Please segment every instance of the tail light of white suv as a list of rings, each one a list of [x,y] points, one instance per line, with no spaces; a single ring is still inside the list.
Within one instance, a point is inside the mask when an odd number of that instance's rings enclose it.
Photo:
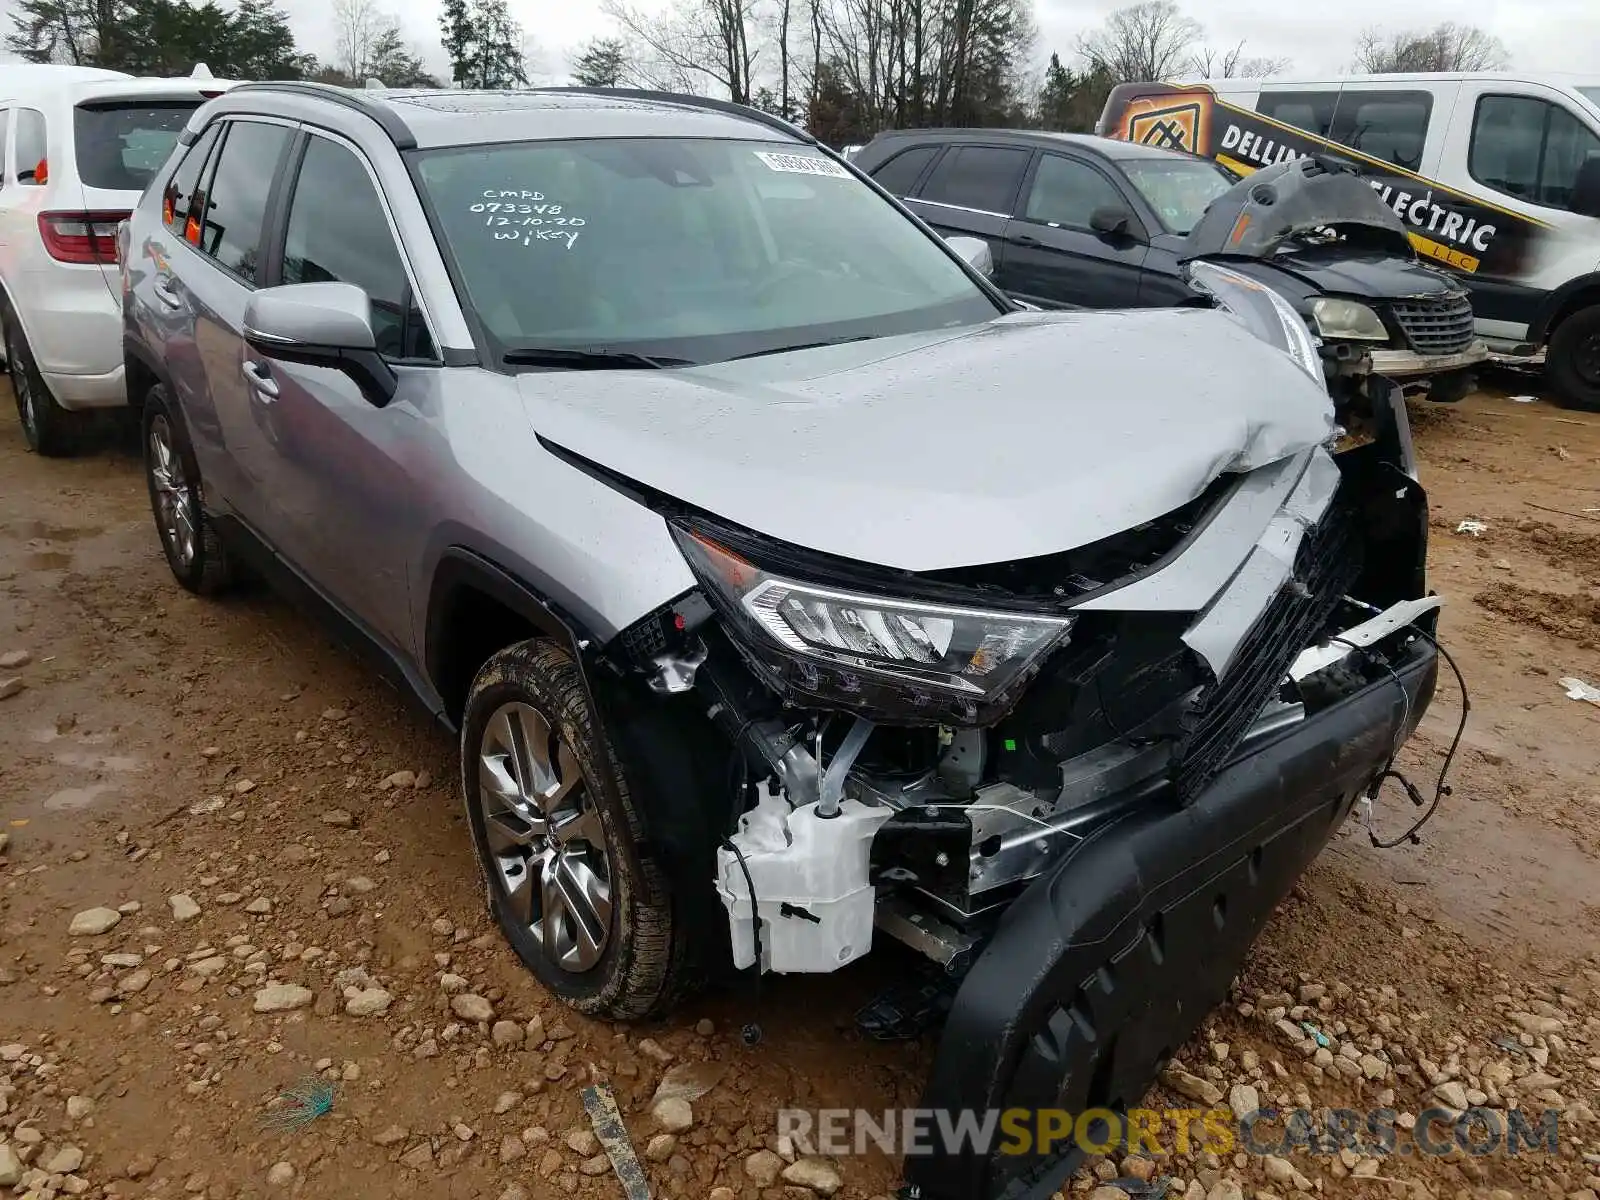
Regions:
[[[44,247],[51,257],[60,262],[93,265],[114,265],[116,261],[116,236],[118,224],[130,215],[127,211],[51,211],[38,214],[38,224]]]

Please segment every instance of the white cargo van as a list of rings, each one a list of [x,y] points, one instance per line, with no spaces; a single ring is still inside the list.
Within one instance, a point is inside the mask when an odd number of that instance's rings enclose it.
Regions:
[[[70,452],[94,410],[125,404],[120,283],[115,255],[115,230],[169,154],[193,109],[230,86],[199,66],[192,78],[143,80],[117,71],[68,66],[0,64],[0,348],[9,369],[23,431],[30,446],[46,455]]]
[[[1494,73],[1390,75],[1312,80],[1215,80],[1184,84],[1124,84],[1113,90],[1100,120],[1101,134],[1205,154],[1242,173],[1289,158],[1329,153],[1354,164],[1407,225],[1418,252],[1462,276],[1470,289],[1479,332],[1498,354],[1543,362],[1558,399],[1572,407],[1600,412],[1600,77]]]

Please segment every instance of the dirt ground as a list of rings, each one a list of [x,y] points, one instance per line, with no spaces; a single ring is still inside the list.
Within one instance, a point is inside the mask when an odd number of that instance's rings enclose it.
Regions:
[[[117,445],[65,462],[27,455],[0,382],[0,657],[23,687],[0,705],[0,1113],[0,1180],[29,1195],[615,1197],[623,1193],[587,1131],[578,1088],[591,1079],[610,1080],[657,1196],[879,1197],[897,1186],[896,1164],[875,1154],[793,1169],[774,1135],[778,1108],[915,1106],[932,1046],[865,1043],[851,1021],[886,973],[871,961],[829,979],[770,979],[755,1009],[748,993],[709,996],[656,1026],[619,1028],[573,1016],[548,999],[489,928],[458,800],[452,742],[292,609],[265,593],[204,602],[177,588],[157,550],[137,458]],[[1444,1102],[1561,1110],[1559,1154],[1274,1160],[1194,1152],[1086,1170],[1070,1187],[1106,1200],[1157,1174],[1188,1200],[1312,1195],[1595,1198],[1600,1157],[1600,706],[1566,697],[1563,676],[1600,685],[1600,418],[1510,397],[1529,383],[1510,378],[1505,388],[1414,414],[1432,508],[1432,584],[1447,599],[1441,633],[1470,685],[1471,717],[1450,795],[1418,845],[1382,852],[1352,825],[1317,863],[1258,943],[1232,1005],[1217,1013],[1152,1100],[1166,1106],[1193,1096],[1418,1111]],[[316,1072],[337,1085],[329,1113],[286,1132],[262,1124],[276,1095]],[[1448,680],[1402,763],[1429,785],[1461,708]],[[689,1128],[660,1136],[649,1102],[666,1074],[695,1085]],[[1411,806],[1386,794],[1377,827],[1397,833]],[[737,1030],[754,1017],[766,1039],[747,1049]],[[1294,1033],[1304,1019],[1326,1032],[1323,1046]]]

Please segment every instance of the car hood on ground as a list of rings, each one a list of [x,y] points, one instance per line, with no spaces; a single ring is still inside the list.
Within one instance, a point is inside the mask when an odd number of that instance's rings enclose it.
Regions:
[[[1074,548],[1162,515],[1191,500],[1221,473],[1251,470],[1327,440],[1334,422],[1324,386],[1223,313],[1199,310],[1012,314],[980,327],[882,339],[684,369],[529,372],[517,378],[528,416],[542,439],[639,483],[752,530],[818,551],[898,569],[925,571],[1039,556]]]

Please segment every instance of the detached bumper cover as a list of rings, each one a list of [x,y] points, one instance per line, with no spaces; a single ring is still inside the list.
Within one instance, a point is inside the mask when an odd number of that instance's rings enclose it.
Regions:
[[[1391,678],[1370,686],[1239,757],[1185,810],[1154,804],[1095,833],[1015,902],[956,995],[921,1106],[948,1112],[1052,1108],[1071,1111],[1137,1106],[1160,1070],[1225,995],[1249,948],[1272,913],[1347,816],[1359,790],[1384,766],[1395,743],[1410,735],[1431,700],[1438,671],[1436,650],[1419,639],[1398,675],[1407,697]],[[984,1152],[970,1144],[905,1159],[904,1174],[922,1200],[1045,1200],[1076,1166],[1082,1154],[1064,1141],[1054,1157]]]

